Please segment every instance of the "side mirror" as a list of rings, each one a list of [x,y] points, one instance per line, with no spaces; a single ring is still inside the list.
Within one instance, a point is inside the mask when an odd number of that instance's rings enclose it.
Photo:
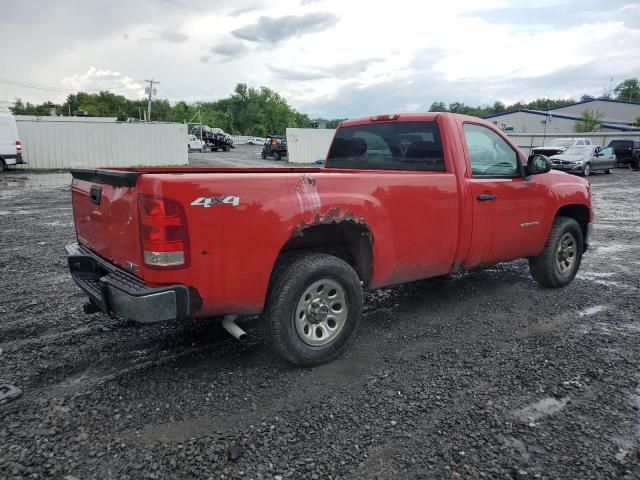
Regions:
[[[551,162],[547,156],[537,154],[533,154],[528,157],[527,165],[527,169],[530,175],[534,175],[539,174],[546,173],[550,171],[552,167]]]

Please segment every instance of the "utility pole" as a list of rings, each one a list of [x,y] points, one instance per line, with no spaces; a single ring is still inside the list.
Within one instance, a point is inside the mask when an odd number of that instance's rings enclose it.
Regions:
[[[155,84],[159,84],[161,82],[157,81],[156,82],[153,78],[150,80],[145,79],[144,81],[150,84],[149,85],[149,86],[145,88],[145,93],[148,93],[148,100],[147,121],[150,122],[151,120],[151,105],[152,97],[156,92],[156,88],[155,90],[153,86],[155,82]]]

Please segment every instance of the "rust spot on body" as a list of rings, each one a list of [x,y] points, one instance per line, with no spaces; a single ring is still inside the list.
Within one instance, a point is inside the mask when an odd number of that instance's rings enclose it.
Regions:
[[[302,222],[294,227],[291,237],[303,236],[305,229],[313,226],[335,224],[345,222],[355,223],[364,225],[366,220],[362,217],[356,217],[350,210],[342,210],[338,207],[332,207],[323,214],[316,213],[311,222]]]

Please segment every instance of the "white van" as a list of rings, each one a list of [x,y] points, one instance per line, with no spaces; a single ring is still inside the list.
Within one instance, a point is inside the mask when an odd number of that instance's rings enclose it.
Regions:
[[[0,113],[0,171],[8,167],[6,166],[26,163],[22,159],[22,147],[19,138],[15,118],[10,114]]]

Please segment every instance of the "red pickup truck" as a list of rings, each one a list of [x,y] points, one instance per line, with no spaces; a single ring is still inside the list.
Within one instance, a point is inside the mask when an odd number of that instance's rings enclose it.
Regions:
[[[587,246],[593,218],[590,185],[586,180],[551,170],[548,158],[537,155],[527,158],[507,136],[492,124],[477,118],[446,113],[379,115],[341,122],[322,168],[225,169],[221,168],[137,168],[72,170],[72,201],[78,242],[67,247],[70,270],[77,284],[85,291],[95,308],[143,323],[223,315],[226,328],[237,336],[243,334],[233,322],[235,316],[262,314],[267,338],[282,357],[298,365],[313,365],[330,360],[347,346],[360,322],[363,290],[447,274],[517,258],[528,258],[532,277],[543,287],[560,287],[572,282]]]

